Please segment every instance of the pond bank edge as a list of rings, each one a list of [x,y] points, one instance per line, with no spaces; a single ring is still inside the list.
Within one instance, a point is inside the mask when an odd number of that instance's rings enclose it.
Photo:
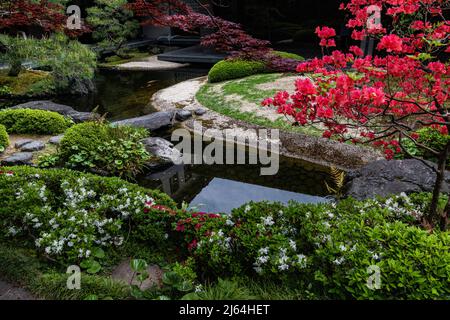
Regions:
[[[310,136],[304,134],[284,131],[280,129],[280,155],[313,163],[319,165],[329,167],[333,166],[340,169],[347,170],[355,169],[373,161],[383,159],[382,155],[374,150],[367,147],[345,144],[320,137]],[[216,112],[200,104],[196,98],[196,95],[199,90],[207,81],[207,77],[201,77],[182,82],[170,87],[161,90],[154,94],[151,100],[152,106],[159,111],[168,111],[176,109],[184,109],[194,112],[199,109],[203,109],[207,111],[204,115],[198,116],[184,122],[182,122],[182,126],[195,134],[200,134],[212,139],[214,135],[204,132],[209,129],[233,129],[237,136],[250,129],[270,129],[257,125],[234,119]],[[194,127],[195,122],[202,122],[203,132],[198,132]],[[234,141],[227,140],[227,142],[233,143]]]

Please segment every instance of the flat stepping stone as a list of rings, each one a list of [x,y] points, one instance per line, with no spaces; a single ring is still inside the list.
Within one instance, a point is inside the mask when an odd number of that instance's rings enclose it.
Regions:
[[[60,136],[55,136],[49,139],[49,143],[55,145],[60,145],[61,141],[64,136],[65,135],[58,135]]]
[[[39,141],[33,141],[19,147],[21,148],[19,149],[24,152],[32,152],[39,151],[45,148],[45,144],[43,142]]]
[[[33,157],[33,153],[29,152],[19,152],[21,153],[16,153],[2,160],[1,164],[7,166],[24,165],[30,165]]]
[[[135,278],[133,279],[134,272],[131,268],[130,264],[130,260],[124,260],[116,267],[112,273],[112,279],[126,284],[130,284],[138,286],[140,285],[140,289],[145,291],[146,290],[156,286],[161,288],[162,282],[163,271],[159,266],[155,265],[148,266],[147,270],[146,270],[149,276],[141,285],[139,281]]]
[[[34,141],[35,140],[29,139],[22,139],[17,141],[16,140],[15,147],[15,148],[20,149],[21,147]]]

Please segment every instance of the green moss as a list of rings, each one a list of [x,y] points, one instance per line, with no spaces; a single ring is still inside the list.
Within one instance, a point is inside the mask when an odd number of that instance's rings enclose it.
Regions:
[[[11,77],[7,75],[7,71],[0,71],[0,88],[3,88],[0,91],[0,95],[9,96],[22,96],[45,95],[54,93],[54,81],[52,76],[48,72],[38,71],[24,71],[20,73],[17,77]]]
[[[58,134],[62,133],[74,123],[69,119],[55,112],[42,110],[26,109],[6,109],[0,111],[0,124],[4,125],[8,133],[25,134]]]

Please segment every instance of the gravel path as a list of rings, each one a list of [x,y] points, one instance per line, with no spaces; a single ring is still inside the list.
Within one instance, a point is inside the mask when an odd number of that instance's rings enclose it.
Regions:
[[[33,295],[24,289],[15,286],[1,280],[0,281],[0,300],[38,300]]]
[[[187,66],[186,64],[182,64],[163,61],[158,60],[156,55],[141,60],[139,61],[135,61],[129,62],[122,64],[116,66],[116,69],[120,70],[143,71],[147,71],[168,70],[180,68]]]

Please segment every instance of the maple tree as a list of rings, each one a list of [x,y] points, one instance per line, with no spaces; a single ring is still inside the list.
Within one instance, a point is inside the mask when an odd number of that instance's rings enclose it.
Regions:
[[[270,42],[265,40],[257,39],[247,33],[240,24],[228,21],[219,17],[213,15],[209,6],[200,1],[196,1],[202,12],[196,12],[188,5],[182,1],[178,0],[171,0],[167,1],[155,0],[150,1],[142,0],[136,0],[128,6],[136,13],[136,16],[144,18],[143,25],[168,26],[175,27],[187,32],[194,33],[198,33],[200,29],[211,30],[211,32],[201,36],[201,44],[206,47],[210,47],[220,52],[228,54],[230,59],[238,59],[264,61],[272,69],[282,71],[295,70],[297,63],[294,59],[283,58],[276,55],[270,46]]]
[[[6,30],[10,29],[14,31],[20,31],[24,32],[26,28],[32,27],[39,29],[45,33],[49,33],[59,31],[63,31],[68,35],[74,37],[88,31],[88,28],[85,26],[79,30],[71,30],[66,27],[67,21],[67,17],[65,14],[65,5],[68,0],[3,0],[0,4],[0,30]]]
[[[383,149],[388,160],[401,153],[413,158],[405,146],[409,142],[437,157],[437,168],[433,166],[436,176],[432,200],[424,222],[431,227],[446,228],[450,206],[450,197],[444,213],[439,212],[438,203],[446,173],[446,162],[450,154],[450,139],[441,150],[422,144],[416,131],[424,127],[432,127],[440,131],[442,135],[448,135],[450,130],[450,66],[444,55],[450,52],[450,21],[445,17],[450,6],[447,0],[351,0],[340,8],[349,12],[350,16],[347,26],[353,30],[352,37],[357,41],[369,36],[377,41],[377,55],[365,57],[360,47],[352,46],[348,53],[336,50],[329,53],[336,45],[334,39],[336,33],[334,29],[326,27],[318,27],[316,31],[325,54],[322,58],[315,58],[298,65],[297,71],[306,75],[296,80],[296,93],[280,92],[263,102],[263,106],[275,106],[278,112],[291,118],[295,125],[320,125],[326,138],[335,138],[342,142],[367,143]],[[383,21],[375,19],[373,13],[384,14]]]

